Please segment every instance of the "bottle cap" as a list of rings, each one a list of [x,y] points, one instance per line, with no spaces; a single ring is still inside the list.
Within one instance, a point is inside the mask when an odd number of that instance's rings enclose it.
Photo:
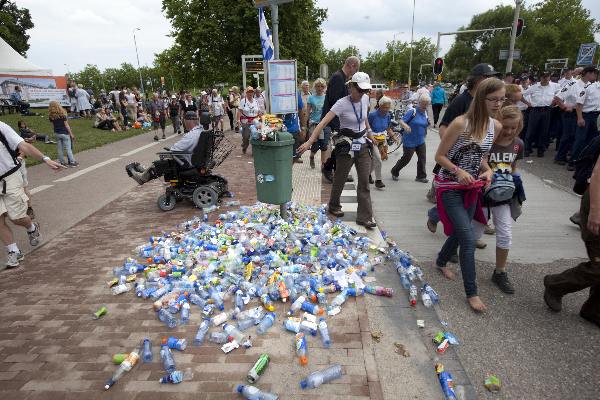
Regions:
[[[241,385],[241,384],[237,386],[237,391],[238,393],[242,393],[243,389],[244,389],[244,385]]]
[[[308,360],[306,356],[300,356],[300,364],[302,365],[306,365],[308,362]]]
[[[308,385],[308,384],[307,380],[302,380],[301,382],[300,380],[300,385],[301,389],[306,389]]]

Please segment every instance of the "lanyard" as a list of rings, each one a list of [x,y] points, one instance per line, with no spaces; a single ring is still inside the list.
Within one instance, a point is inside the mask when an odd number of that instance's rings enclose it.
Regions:
[[[358,131],[360,131],[361,123],[361,119],[363,114],[363,110],[362,106],[363,106],[362,102],[362,98],[361,96],[360,105],[360,114],[357,113],[353,102],[352,101],[351,96],[349,99],[351,104],[357,121],[358,127]]]

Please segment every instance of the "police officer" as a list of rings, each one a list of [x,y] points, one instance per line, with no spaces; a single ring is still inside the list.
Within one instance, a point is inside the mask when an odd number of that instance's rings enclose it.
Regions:
[[[558,90],[558,85],[550,82],[550,72],[543,72],[539,82],[529,87],[524,93],[523,102],[530,107],[528,126],[525,143],[525,157],[530,156],[533,150],[533,144],[535,143],[537,147],[537,157],[543,157],[548,143],[548,133],[551,114],[550,113],[555,94]]]
[[[573,79],[565,73],[562,84],[562,89],[555,95],[555,102],[561,110],[562,133],[558,151],[555,156],[554,163],[561,165],[566,165],[567,161],[567,154],[571,151],[575,137],[575,133],[577,126],[577,116],[576,111],[577,99],[584,86],[581,80]]]
[[[583,69],[581,81],[584,82],[584,86],[578,95],[576,103],[577,125],[575,133],[575,141],[573,145],[571,160],[568,169],[574,170],[574,162],[578,159],[581,152],[585,147],[594,137],[598,135],[597,120],[600,113],[600,84],[597,80],[598,76],[598,69],[594,66],[588,66]]]

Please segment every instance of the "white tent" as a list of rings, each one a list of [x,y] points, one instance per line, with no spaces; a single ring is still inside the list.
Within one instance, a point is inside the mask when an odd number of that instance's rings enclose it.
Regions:
[[[18,53],[7,43],[0,37],[0,74],[19,75],[46,76],[52,76],[52,70],[40,67],[32,63]]]

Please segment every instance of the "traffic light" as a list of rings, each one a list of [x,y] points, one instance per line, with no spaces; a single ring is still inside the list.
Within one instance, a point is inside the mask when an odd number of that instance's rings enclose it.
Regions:
[[[443,63],[444,63],[442,58],[436,58],[433,65],[433,74],[435,75],[439,75],[442,73],[443,67]]]
[[[519,18],[517,22],[516,33],[516,37],[519,37],[522,33],[522,31],[524,27],[524,20],[520,18]]]

